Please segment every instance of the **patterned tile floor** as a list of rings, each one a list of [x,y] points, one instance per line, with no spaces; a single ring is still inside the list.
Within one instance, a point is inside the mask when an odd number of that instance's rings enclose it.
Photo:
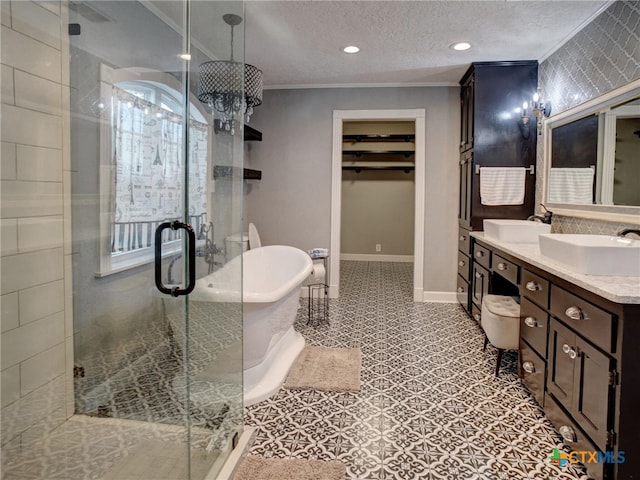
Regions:
[[[412,301],[412,264],[385,262],[343,262],[341,269],[342,289],[340,299],[330,301],[330,325],[306,326],[306,308],[301,308],[295,325],[311,345],[361,348],[363,353],[362,388],[357,394],[282,389],[277,396],[245,409],[245,424],[257,427],[257,437],[250,453],[271,457],[340,460],[347,465],[347,480],[399,479],[404,480],[431,479],[500,480],[507,479],[584,480],[588,478],[579,466],[567,465],[560,467],[550,462],[554,448],[563,448],[560,439],[538,405],[516,377],[516,354],[507,355],[500,376],[494,377],[496,354],[493,348],[482,352],[483,336],[479,327],[455,304],[416,303]]]

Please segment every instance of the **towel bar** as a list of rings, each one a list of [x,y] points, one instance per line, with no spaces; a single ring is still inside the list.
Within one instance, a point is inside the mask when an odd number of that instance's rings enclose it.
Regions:
[[[534,165],[530,165],[526,170],[528,170],[531,175],[535,174],[535,167]],[[475,174],[480,174],[480,170],[481,166],[480,165],[476,165],[475,168]],[[520,168],[518,167],[512,167],[515,168]]]

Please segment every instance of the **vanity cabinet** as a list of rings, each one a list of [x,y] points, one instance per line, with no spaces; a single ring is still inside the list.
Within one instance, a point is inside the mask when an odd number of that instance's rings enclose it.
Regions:
[[[600,452],[612,459],[624,458],[624,462],[589,462],[585,464],[590,476],[597,480],[627,480],[640,478],[640,358],[640,303],[618,303],[588,290],[565,278],[560,277],[503,250],[475,233],[472,243],[474,255],[472,272],[486,270],[489,293],[513,295],[509,285],[518,289],[521,310],[518,373],[523,383],[541,406],[567,445],[574,451]],[[472,282],[472,302],[475,307],[476,291]],[[479,258],[475,252],[484,252]]]

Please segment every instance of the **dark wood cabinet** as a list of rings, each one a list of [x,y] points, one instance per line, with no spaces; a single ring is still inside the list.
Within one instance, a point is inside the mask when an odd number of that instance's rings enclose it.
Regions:
[[[460,81],[461,88],[460,195],[459,224],[471,230],[482,230],[483,218],[526,218],[533,213],[535,198],[535,174],[527,174],[524,205],[483,206],[480,197],[480,176],[477,169],[481,167],[530,167],[535,165],[537,135],[535,118],[529,114],[526,121],[518,111],[525,101],[529,102],[536,89],[538,65],[536,61],[515,61],[511,62],[474,62]]]
[[[602,452],[605,462],[585,462],[590,477],[597,480],[629,480],[637,478],[640,473],[640,416],[636,413],[640,402],[640,349],[640,305],[616,303],[529,263],[500,249],[488,241],[472,238],[473,258],[471,292],[472,310],[485,292],[481,286],[489,285],[489,293],[514,295],[503,281],[518,284],[521,309],[518,371],[523,383],[542,407],[566,444],[574,451]],[[475,252],[483,252],[480,258],[475,257]],[[477,272],[481,278],[474,279]]]

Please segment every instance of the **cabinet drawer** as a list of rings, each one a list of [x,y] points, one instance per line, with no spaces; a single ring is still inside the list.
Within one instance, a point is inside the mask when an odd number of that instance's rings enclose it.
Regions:
[[[519,365],[519,374],[524,384],[529,390],[540,405],[544,405],[545,375],[546,363],[528,344],[520,340]]]
[[[470,254],[470,244],[471,246],[470,237],[470,231],[463,228],[459,228],[458,242],[458,250],[466,254]]]
[[[505,278],[515,285],[519,284],[518,283],[519,278],[519,271],[520,267],[513,263],[494,253],[492,261],[493,271],[497,273]]]
[[[490,269],[491,267],[491,250],[480,245],[476,243],[473,247],[473,256],[474,260],[485,267],[485,268]]]
[[[552,314],[591,342],[608,352],[615,352],[615,332],[616,324],[615,317],[609,313],[579,297],[557,286],[553,285],[551,288],[551,305],[550,310]]]
[[[547,341],[548,319],[547,312],[538,307],[526,298],[521,298],[520,336],[540,355],[546,359]]]
[[[469,256],[460,251],[459,250],[458,255],[458,274],[462,277],[467,281],[469,280],[470,270],[470,261]]]
[[[569,446],[572,451],[586,451],[591,452],[599,450],[590,440],[587,435],[583,433],[555,400],[552,396],[548,395],[545,398],[544,412],[560,434],[565,444]],[[609,464],[588,462],[585,465],[591,478],[595,480],[603,480],[605,477],[605,467],[610,468]]]
[[[529,298],[545,309],[549,307],[549,281],[525,269],[523,269],[521,273],[521,295]]]

